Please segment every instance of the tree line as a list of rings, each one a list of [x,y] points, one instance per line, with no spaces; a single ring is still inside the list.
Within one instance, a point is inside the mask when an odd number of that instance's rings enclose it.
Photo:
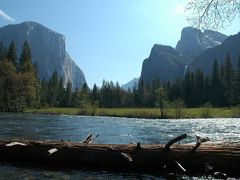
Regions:
[[[73,90],[69,81],[65,90],[64,88],[62,79],[58,77],[55,71],[49,81],[42,81],[41,92],[41,105],[44,105],[52,107],[77,107],[84,108],[94,106],[94,107],[109,108],[140,107],[147,107],[151,108],[167,106],[176,106],[176,103],[188,107],[199,107],[204,106],[207,104],[216,107],[228,107],[235,106],[240,104],[240,55],[239,58],[238,68],[233,68],[229,54],[227,55],[224,65],[219,65],[217,59],[214,60],[211,73],[208,75],[204,75],[203,71],[199,69],[194,72],[187,70],[183,79],[178,79],[174,82],[166,81],[162,82],[158,79],[150,83],[140,80],[138,84],[133,89],[123,90],[120,86],[118,82],[114,83],[110,81],[103,80],[101,87],[97,87],[95,83],[92,89],[85,84],[80,88]]]
[[[89,107],[94,108],[98,107],[105,108],[136,107],[150,107],[148,108],[160,107],[160,109],[167,105],[175,106],[198,107],[203,106],[207,103],[215,107],[227,107],[235,106],[240,104],[240,55],[239,58],[239,64],[237,68],[233,68],[229,54],[227,54],[224,65],[219,65],[216,58],[213,64],[211,74],[206,75],[199,69],[194,72],[187,70],[183,79],[178,79],[174,82],[167,81],[161,82],[159,78],[151,82],[144,82],[142,79],[133,89],[123,90],[120,86],[118,82],[115,83],[104,80],[101,87],[97,87],[96,83],[91,89],[86,83],[80,88],[72,89],[72,84],[69,80],[64,87],[64,81],[55,70],[52,75],[48,80],[42,79],[41,81],[38,75],[37,66],[32,64],[31,49],[29,44],[26,40],[23,45],[21,54],[19,60],[17,57],[16,48],[13,40],[8,48],[7,48],[0,42],[0,111],[14,111],[12,112],[22,111],[26,108],[53,107],[72,107],[81,108],[83,114]]]

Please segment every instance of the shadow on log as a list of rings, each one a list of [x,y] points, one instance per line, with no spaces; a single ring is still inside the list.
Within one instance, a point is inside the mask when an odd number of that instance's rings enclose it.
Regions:
[[[182,136],[173,140],[165,145],[157,144],[157,145],[131,144],[88,144],[87,146],[83,143],[43,141],[22,140],[16,141],[4,140],[0,140],[0,159],[7,161],[29,161],[37,163],[41,162],[60,166],[69,166],[69,165],[85,167],[85,166],[107,168],[118,168],[128,171],[130,170],[153,171],[165,173],[171,172],[188,174],[193,175],[206,174],[207,170],[213,172],[220,172],[231,177],[240,177],[239,164],[240,166],[240,144],[201,144],[194,153],[189,152],[195,145],[183,144],[173,144],[186,136],[182,134]]]

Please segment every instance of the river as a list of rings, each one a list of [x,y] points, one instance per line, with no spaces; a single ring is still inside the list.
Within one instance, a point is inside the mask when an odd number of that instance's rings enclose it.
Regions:
[[[76,116],[54,115],[19,114],[8,113],[0,113],[0,139],[16,139],[51,140],[80,141],[86,138],[86,136],[92,133],[99,136],[96,138],[95,143],[123,144],[135,142],[140,142],[143,144],[148,144],[165,143],[177,136],[184,133],[187,133],[188,137],[180,143],[195,143],[196,139],[194,135],[198,135],[202,137],[208,137],[214,143],[231,143],[235,142],[240,143],[240,119],[235,118],[225,119],[189,119],[171,120],[143,119],[108,117],[90,117]],[[126,179],[162,179],[166,178],[157,175],[133,173],[115,172],[99,171],[95,170],[73,169],[54,169],[47,167],[33,167],[28,165],[12,164],[4,162],[0,162],[0,179]],[[184,177],[188,179],[193,177]]]

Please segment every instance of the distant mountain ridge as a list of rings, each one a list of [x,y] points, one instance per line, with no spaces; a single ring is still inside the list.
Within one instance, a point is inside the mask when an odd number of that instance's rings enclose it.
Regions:
[[[150,83],[154,80],[159,79],[161,82],[166,81],[173,81],[179,78],[183,78],[187,66],[191,70],[195,70],[199,68],[203,70],[206,74],[210,72],[215,58],[222,64],[226,57],[227,53],[229,53],[233,64],[235,67],[237,64],[237,58],[240,53],[240,34],[234,35],[229,37],[223,34],[216,31],[206,30],[203,32],[201,32],[197,29],[191,27],[187,27],[182,29],[181,38],[177,44],[175,49],[170,46],[159,45],[155,44],[151,50],[149,57],[143,61],[141,74],[140,79],[146,82],[150,82]]]
[[[138,84],[139,78],[135,78],[133,79],[129,82],[121,86],[121,88],[127,91],[128,89],[133,90],[133,88],[138,86]]]
[[[39,75],[41,79],[49,79],[54,71],[57,71],[60,77],[62,77],[65,85],[69,79],[72,83],[74,89],[76,87],[80,87],[86,82],[85,77],[81,69],[79,68],[66,51],[65,42],[65,37],[62,35],[52,30],[51,30],[40,24],[35,22],[23,22],[23,23],[4,26],[4,27],[0,28],[0,40],[7,46],[14,40],[16,47],[18,57],[20,56],[22,45],[26,39],[29,43],[31,48],[32,56],[32,60],[34,64],[37,64]]]
[[[227,54],[229,54],[233,67],[237,67],[240,54],[240,31],[238,34],[229,36],[223,43],[213,48],[210,48],[203,52],[195,58],[195,60],[189,64],[189,67],[194,71],[197,69],[202,69],[205,74],[209,74],[211,72],[213,63],[215,59],[217,59],[219,64],[224,64]]]

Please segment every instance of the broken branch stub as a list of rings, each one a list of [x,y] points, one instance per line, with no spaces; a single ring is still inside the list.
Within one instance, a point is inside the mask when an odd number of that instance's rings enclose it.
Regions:
[[[48,155],[52,155],[54,153],[58,151],[58,149],[57,148],[53,148],[48,150]]]
[[[169,151],[171,146],[175,143],[187,137],[187,134],[183,134],[171,140],[165,145],[164,149],[165,151]]]
[[[129,154],[122,152],[121,151],[121,155],[130,162],[134,161],[133,160],[130,154]]]
[[[185,173],[186,171],[186,170],[179,162],[175,160],[175,162],[174,160],[175,164],[180,168],[178,169],[182,169],[180,170]]]

